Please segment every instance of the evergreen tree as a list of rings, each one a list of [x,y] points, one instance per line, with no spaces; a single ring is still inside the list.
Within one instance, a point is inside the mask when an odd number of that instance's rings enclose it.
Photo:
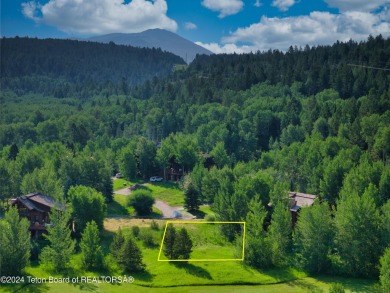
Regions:
[[[199,193],[197,189],[192,181],[191,177],[187,174],[184,179],[183,185],[184,197],[184,207],[189,211],[195,211],[199,210],[200,202],[200,197]]]
[[[123,246],[120,250],[118,254],[118,258],[117,260],[118,264],[122,269],[123,270],[127,272],[135,272],[144,271],[145,269],[145,265],[142,261],[142,255],[141,251],[134,240],[130,237],[124,240]]]
[[[5,214],[5,218],[0,220],[0,276],[17,276],[22,274],[22,270],[29,264],[30,252],[30,241],[29,222],[25,219],[20,219],[17,209],[12,207]]]
[[[173,225],[174,224],[168,224],[165,234],[165,236],[163,246],[163,252],[165,256],[169,259],[177,259],[178,257],[177,252],[175,249],[176,234],[176,230]]]
[[[125,241],[125,239],[123,235],[122,230],[119,228],[117,232],[115,234],[113,238],[113,240],[110,246],[110,250],[115,259],[117,259],[117,261],[119,257],[119,253],[122,248]]]
[[[100,269],[103,265],[103,258],[104,258],[102,249],[100,243],[99,231],[97,226],[95,222],[92,221],[87,223],[86,227],[83,233],[82,232],[82,237],[80,245],[83,265],[88,269]]]
[[[46,239],[50,242],[50,245],[43,248],[41,254],[40,258],[43,263],[51,267],[56,271],[59,271],[67,267],[69,264],[70,259],[74,251],[75,245],[75,241],[71,237],[71,231],[69,227],[69,223],[70,215],[66,210],[60,211],[56,209],[52,209],[50,216],[51,225],[48,229],[48,233],[44,235]]]
[[[192,251],[193,244],[187,230],[183,227],[179,231],[176,235],[176,237],[174,243],[174,247],[175,255],[176,253],[178,259],[188,260]]]
[[[287,260],[288,253],[291,247],[291,238],[292,228],[291,215],[289,210],[288,210],[283,202],[278,202],[275,207],[272,216],[271,224],[269,230],[269,240],[271,244],[271,248],[272,260],[273,264],[277,266],[282,266],[286,264]]]
[[[313,206],[301,209],[295,231],[294,238],[294,242],[297,252],[298,260],[302,262],[304,268],[313,273],[320,273],[324,271],[329,264],[328,254],[329,255],[333,238],[333,225],[329,208],[326,204],[315,203]]]

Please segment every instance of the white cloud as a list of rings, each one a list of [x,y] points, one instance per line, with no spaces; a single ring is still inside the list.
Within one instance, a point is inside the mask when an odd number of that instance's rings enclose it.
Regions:
[[[323,0],[331,7],[337,8],[341,11],[371,11],[376,9],[384,5],[389,4],[389,0]]]
[[[237,13],[243,8],[244,4],[242,0],[202,0],[202,5],[209,9],[220,13],[218,17],[223,18],[229,15],[232,15]]]
[[[185,29],[190,30],[192,30],[197,29],[197,25],[191,22],[186,22],[185,25]]]
[[[238,44],[242,43],[249,44],[245,48],[251,47],[261,51],[271,49],[287,50],[290,45],[305,46],[306,44],[313,45],[320,45],[331,44],[338,40],[340,41],[357,40],[365,40],[370,34],[375,35],[381,34],[384,36],[390,36],[390,24],[388,20],[388,11],[384,10],[382,13],[376,14],[353,11],[340,14],[332,14],[328,12],[313,12],[306,16],[289,17],[281,18],[276,17],[272,18],[262,17],[259,23],[256,23],[244,28],[240,28],[233,32],[228,36],[222,39],[222,42],[226,44]]]
[[[254,4],[255,7],[259,7],[262,6],[262,2],[261,4],[260,0],[256,0],[256,2]]]
[[[295,4],[295,0],[275,0],[272,2],[272,6],[278,7],[278,9],[282,11],[286,11],[292,6]]]
[[[194,42],[198,45],[203,47],[216,54],[224,54],[224,53],[228,54],[237,53],[237,54],[248,53],[257,51],[256,47],[252,46],[236,46],[238,45],[232,43],[221,45],[217,43],[210,43],[208,44],[200,42]]]
[[[56,27],[64,32],[80,34],[102,34],[118,32],[125,33],[137,32],[153,28],[159,28],[174,31],[177,29],[177,23],[166,15],[168,7],[165,0],[154,0],[153,2],[145,0],[133,0],[125,5],[124,0],[50,0],[45,4],[41,4],[35,1],[22,3],[22,11],[25,16],[37,22]]]

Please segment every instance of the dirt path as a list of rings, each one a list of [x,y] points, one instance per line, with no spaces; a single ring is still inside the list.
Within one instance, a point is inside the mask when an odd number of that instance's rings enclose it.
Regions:
[[[131,189],[130,191],[129,187],[128,187],[118,190],[115,191],[114,194],[127,195],[129,195],[131,193]]]

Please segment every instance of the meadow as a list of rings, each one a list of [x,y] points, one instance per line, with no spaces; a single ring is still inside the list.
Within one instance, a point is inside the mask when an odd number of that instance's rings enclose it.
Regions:
[[[322,277],[309,277],[304,272],[291,268],[279,269],[259,270],[246,266],[242,261],[200,262],[162,262],[157,260],[166,221],[158,220],[158,230],[150,228],[151,220],[133,219],[127,219],[128,226],[120,225],[125,235],[129,236],[133,233],[131,227],[136,225],[140,227],[140,233],[135,239],[142,250],[146,271],[138,273],[125,274],[118,268],[110,255],[106,257],[107,267],[99,272],[86,271],[81,263],[80,254],[76,254],[72,258],[69,269],[60,274],[56,274],[47,270],[37,262],[33,262],[25,271],[26,276],[30,276],[47,279],[51,276],[59,277],[106,276],[130,276],[134,277],[134,283],[113,284],[109,283],[83,283],[79,282],[74,284],[58,283],[8,285],[0,287],[0,292],[71,292],[141,292],[210,292],[210,289],[214,292],[327,292],[330,284],[337,281],[343,283],[348,292],[375,292],[375,282],[368,280]],[[193,252],[190,258],[223,258],[237,252],[237,246],[224,240],[220,233],[218,233],[219,225],[197,224],[179,224],[175,227],[186,226],[194,243]],[[113,235],[120,226],[114,226],[106,221],[104,230],[101,235],[103,249],[107,255]],[[152,242],[145,243],[145,234],[151,234]]]

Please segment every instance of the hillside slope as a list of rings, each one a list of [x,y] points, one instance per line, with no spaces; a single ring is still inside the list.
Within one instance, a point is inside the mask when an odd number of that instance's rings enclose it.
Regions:
[[[211,56],[212,52],[188,40],[183,38],[176,34],[162,29],[151,29],[140,33],[116,33],[93,37],[92,37],[87,40],[104,43],[114,42],[115,44],[128,45],[136,47],[160,48],[164,51],[170,52],[183,58],[187,63],[191,63],[198,53],[200,55],[204,54]]]

